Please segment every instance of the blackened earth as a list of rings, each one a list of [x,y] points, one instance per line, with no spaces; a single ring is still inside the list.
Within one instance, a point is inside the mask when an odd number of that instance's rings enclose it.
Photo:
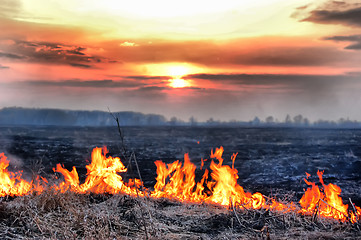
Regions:
[[[235,128],[213,127],[125,127],[121,129],[128,155],[134,152],[138,162],[141,175],[146,186],[151,188],[155,185],[156,167],[153,161],[160,160],[170,163],[178,159],[182,160],[185,153],[189,153],[190,159],[198,167],[196,171],[197,178],[202,177],[203,171],[199,169],[201,158],[206,159],[205,165],[209,167],[211,150],[221,146],[224,146],[224,164],[231,164],[231,154],[238,153],[235,163],[235,167],[239,173],[238,183],[247,191],[254,192],[258,191],[266,195],[275,196],[282,199],[286,195],[297,202],[302,195],[303,191],[307,186],[303,180],[306,171],[311,174],[311,181],[318,181],[317,170],[324,170],[324,180],[326,184],[333,183],[341,187],[342,191],[341,195],[346,203],[350,197],[356,205],[361,206],[361,129],[309,129],[287,128]],[[0,127],[0,152],[4,152],[11,162],[10,167],[13,171],[24,170],[24,177],[29,176],[32,171],[40,172],[47,177],[52,177],[56,176],[52,169],[58,163],[62,163],[69,171],[74,165],[81,177],[81,181],[85,179],[86,170],[85,166],[90,163],[92,148],[106,146],[109,150],[109,155],[121,157],[121,142],[117,127],[43,127],[26,126],[22,127]],[[125,177],[138,177],[134,162]]]

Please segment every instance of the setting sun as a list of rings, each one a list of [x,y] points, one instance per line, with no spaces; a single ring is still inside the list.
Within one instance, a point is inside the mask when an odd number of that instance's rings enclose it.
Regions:
[[[169,80],[169,86],[173,88],[182,88],[187,87],[190,85],[188,81],[181,78],[184,76],[188,74],[190,70],[190,69],[184,66],[172,66],[168,68],[168,75],[169,75],[173,78]]]
[[[170,79],[169,82],[169,86],[173,88],[181,88],[188,87],[190,85],[189,82],[183,79],[179,78],[174,78],[176,79]]]

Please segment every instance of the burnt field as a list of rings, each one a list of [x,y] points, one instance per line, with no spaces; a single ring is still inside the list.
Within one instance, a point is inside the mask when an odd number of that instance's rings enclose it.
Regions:
[[[184,153],[188,153],[192,162],[198,166],[196,173],[200,177],[203,172],[199,168],[202,159],[208,159],[212,149],[223,146],[225,151],[223,156],[225,164],[231,165],[231,157],[232,153],[239,153],[234,164],[239,176],[238,183],[248,191],[253,192],[258,191],[269,196],[280,196],[284,193],[293,194],[295,201],[299,200],[307,186],[303,181],[306,171],[312,175],[311,180],[318,182],[316,174],[317,170],[324,170],[324,180],[326,184],[331,182],[340,186],[342,190],[341,197],[345,199],[351,198],[357,206],[361,206],[361,191],[360,187],[361,179],[361,130],[333,129],[257,128],[177,127],[123,127],[124,142],[128,153],[135,152],[143,180],[146,187],[152,188],[155,184],[156,168],[154,161],[159,160],[169,163],[178,159],[182,161]],[[52,169],[58,163],[62,163],[69,171],[72,166],[76,166],[82,181],[85,177],[86,170],[85,166],[89,163],[91,151],[95,147],[108,146],[110,156],[120,156],[120,138],[116,127],[32,127],[0,127],[0,152],[4,152],[10,161],[10,169],[14,171],[24,170],[24,178],[32,172],[41,170],[44,176],[56,176]],[[126,177],[138,177],[133,164]],[[211,161],[206,161],[205,165],[209,165]]]

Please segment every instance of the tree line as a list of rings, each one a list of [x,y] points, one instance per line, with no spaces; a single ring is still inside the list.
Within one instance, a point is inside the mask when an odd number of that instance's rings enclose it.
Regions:
[[[293,116],[288,115],[281,121],[271,116],[261,119],[257,117],[249,121],[237,121],[239,120],[224,121],[216,120],[212,117],[205,121],[198,121],[195,117],[191,116],[187,121],[174,117],[168,119],[162,115],[156,114],[146,114],[138,112],[126,111],[112,113],[118,117],[121,126],[220,126],[243,127],[305,127],[328,128],[361,128],[361,122],[351,120],[347,118],[341,118],[337,121],[320,120],[312,122],[308,118],[304,117],[300,114]],[[0,125],[43,125],[66,126],[114,126],[114,118],[109,112],[103,111],[79,111],[73,110],[51,109],[25,108],[18,107],[0,108]]]

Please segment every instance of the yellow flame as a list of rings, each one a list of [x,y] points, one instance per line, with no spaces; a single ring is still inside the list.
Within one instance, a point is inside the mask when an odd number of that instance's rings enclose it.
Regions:
[[[345,221],[349,220],[354,223],[360,220],[361,208],[355,205],[350,208],[347,204],[343,204],[340,187],[331,183],[325,184],[322,177],[323,172],[317,172],[322,188],[304,178],[305,183],[310,186],[305,192],[299,203],[301,209],[292,202],[284,203],[278,202],[274,197],[266,201],[265,197],[259,192],[253,193],[247,192],[238,183],[238,171],[233,166],[237,154],[232,155],[232,167],[223,164],[223,147],[218,148],[211,152],[210,172],[206,169],[200,181],[195,182],[195,174],[196,166],[190,161],[188,153],[184,155],[184,162],[176,161],[167,165],[161,161],[156,161],[157,171],[157,181],[153,191],[143,188],[143,183],[138,179],[131,179],[125,183],[120,173],[125,173],[127,169],[118,157],[105,156],[109,152],[104,148],[94,148],[92,154],[92,161],[87,167],[87,176],[84,183],[80,185],[78,174],[74,166],[70,172],[59,164],[53,170],[63,175],[64,181],[52,186],[53,189],[60,192],[71,191],[79,193],[95,193],[99,194],[106,193],[115,194],[119,193],[143,196],[148,195],[154,198],[167,198],[174,199],[184,202],[205,203],[218,204],[224,206],[235,205],[242,209],[267,209],[285,212],[296,211],[302,214],[311,215],[317,214],[323,217]],[[48,184],[47,179],[38,177],[34,181],[28,182],[22,179],[21,172],[14,173],[7,170],[9,163],[4,153],[0,153],[0,197],[9,196],[21,196],[32,192],[41,193]]]

